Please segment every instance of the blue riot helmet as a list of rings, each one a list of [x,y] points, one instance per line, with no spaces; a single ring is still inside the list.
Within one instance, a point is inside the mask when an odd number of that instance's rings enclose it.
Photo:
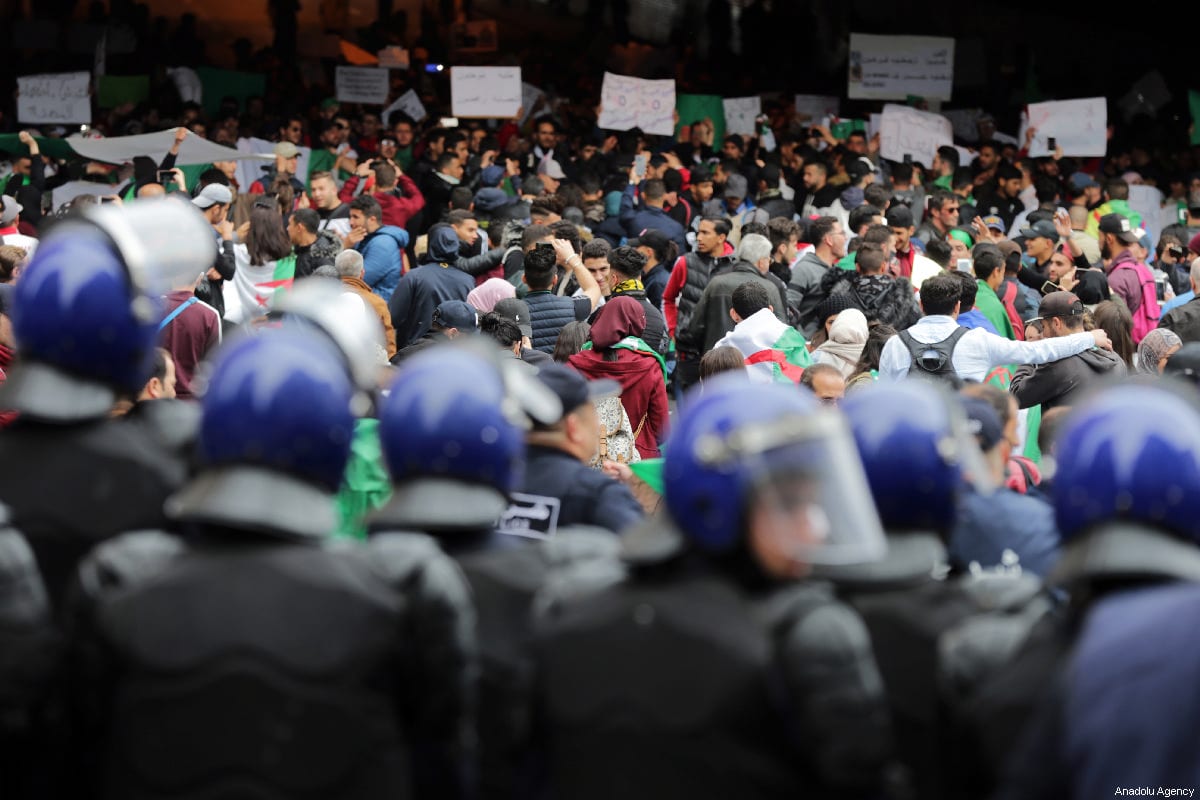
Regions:
[[[120,396],[138,393],[152,372],[160,312],[159,298],[172,287],[200,277],[215,262],[216,250],[211,227],[192,204],[169,198],[139,201],[124,207],[99,206],[53,225],[41,242],[15,287],[11,314],[19,361],[5,386],[0,404],[33,418],[62,422],[104,417]]]
[[[868,386],[847,396],[841,407],[848,421],[883,525],[889,533],[928,532],[947,536],[954,526],[958,496],[968,482],[981,489],[990,487],[987,482],[990,476],[957,396],[932,381],[909,380]]]
[[[1098,526],[1123,521],[1153,527],[1200,545],[1200,414],[1189,399],[1162,385],[1132,383],[1106,389],[1075,409],[1064,422],[1056,444],[1055,503],[1057,525],[1065,542],[1086,536]]]
[[[343,355],[346,366],[357,387],[370,396],[378,387],[381,369],[388,365],[387,349],[382,325],[377,315],[366,306],[360,297],[350,291],[339,281],[330,278],[308,277],[298,282],[288,291],[279,293],[273,298],[267,320],[278,322],[283,328],[306,327],[318,331],[329,339]],[[370,407],[355,408],[360,415],[367,415]]]
[[[380,514],[399,511],[412,527],[432,532],[450,525],[456,528],[492,526],[509,505],[508,494],[519,485],[525,450],[524,434],[530,420],[526,399],[532,398],[537,414],[556,403],[557,398],[539,385],[527,367],[523,373],[509,371],[507,362],[520,363],[483,341],[454,341],[419,352],[403,364],[381,404],[379,432],[384,456],[393,484],[393,496]]]
[[[201,399],[202,415],[197,443],[200,474],[167,502],[167,514],[181,520],[296,536],[324,537],[331,534],[337,523],[332,495],[340,485],[349,454],[355,419],[351,406],[355,390],[340,353],[325,337],[309,330],[267,330],[229,342],[216,353],[205,393]]]
[[[884,536],[851,434],[842,416],[791,386],[753,384],[740,374],[721,374],[693,390],[667,443],[663,477],[665,504],[675,525],[696,548],[715,554],[732,552],[746,536],[750,515],[771,507],[786,508],[796,521],[787,533],[792,560],[805,564],[848,564],[877,559],[884,552]]]

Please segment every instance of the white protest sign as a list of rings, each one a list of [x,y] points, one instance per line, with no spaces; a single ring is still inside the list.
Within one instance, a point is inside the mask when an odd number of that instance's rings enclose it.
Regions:
[[[423,104],[420,100],[415,90],[411,89],[402,95],[382,112],[381,117],[384,126],[388,128],[391,124],[390,119],[393,114],[397,112],[403,113],[413,121],[419,123],[427,117],[427,112]]]
[[[1054,151],[1049,145],[1048,139],[1053,137],[1065,156],[1104,156],[1107,148],[1107,103],[1104,97],[1091,98],[1030,104],[1027,108],[1027,116],[1023,117],[1020,138],[1023,142],[1029,126],[1035,128],[1036,132],[1029,146],[1028,156],[1035,157],[1052,155]]]
[[[1157,187],[1144,184],[1131,184],[1129,188],[1129,196],[1128,201],[1130,209],[1140,214],[1142,218],[1142,226],[1151,236],[1151,241],[1156,243],[1160,229],[1160,223],[1163,194]]]
[[[882,36],[851,33],[849,58],[848,97],[852,99],[904,99],[910,95],[932,99],[951,100],[955,39],[938,37]]]
[[[89,88],[90,76],[89,72],[73,72],[24,76],[18,77],[17,118],[22,123],[90,123],[92,118],[90,93]]]
[[[811,125],[818,124],[821,119],[830,116],[838,116],[840,104],[839,97],[831,96],[797,94],[794,98],[794,108],[800,120]]]
[[[386,103],[389,90],[389,72],[387,68],[337,66],[335,76],[336,98],[339,102],[378,105]]]
[[[452,114],[456,117],[495,118],[508,119],[516,116],[522,104],[521,67],[466,67],[456,66],[450,68]]]
[[[727,134],[741,134],[754,135],[756,131],[756,119],[761,112],[761,98],[757,96],[736,98],[727,98],[723,99],[725,119],[725,129]]]
[[[645,133],[657,135],[670,135],[674,134],[675,84],[674,79],[658,80],[648,80],[605,72],[602,85],[600,118],[597,123],[598,127],[611,130],[628,130],[639,127]]]
[[[409,52],[405,48],[397,46],[389,46],[378,51],[377,56],[379,60],[379,66],[385,68],[408,69],[410,63]]]
[[[938,147],[953,144],[952,126],[949,120],[939,114],[919,111],[908,106],[885,104],[880,123],[880,153],[882,157],[894,161],[903,161],[905,155],[910,155],[912,160],[930,166]]]
[[[538,106],[539,98],[544,100],[545,94],[540,88],[522,81],[521,87],[522,91],[522,114],[519,124],[523,125],[534,112]]]
[[[265,168],[274,166],[274,160],[267,161],[247,159],[237,162],[237,177],[240,193],[247,193],[252,183],[265,177]],[[257,138],[239,138],[237,142],[237,150],[246,153],[272,155],[275,143]],[[301,146],[297,146],[299,152],[296,177],[302,182],[307,184],[312,148]]]

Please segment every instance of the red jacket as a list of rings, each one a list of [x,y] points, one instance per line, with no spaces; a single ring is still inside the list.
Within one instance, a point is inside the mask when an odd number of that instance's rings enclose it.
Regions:
[[[584,350],[571,355],[567,364],[590,379],[608,378],[618,381],[622,388],[620,398],[636,434],[635,445],[643,459],[659,457],[659,442],[665,439],[669,417],[667,396],[661,365],[653,355],[617,348],[617,361],[607,361],[603,351]]]
[[[381,206],[383,217],[380,223],[405,229],[409,219],[424,207],[425,199],[416,184],[407,175],[401,174],[397,180],[397,191],[374,192],[373,180],[369,179],[367,187]],[[350,203],[357,195],[359,177],[355,175],[348,178],[338,195],[342,202]]]

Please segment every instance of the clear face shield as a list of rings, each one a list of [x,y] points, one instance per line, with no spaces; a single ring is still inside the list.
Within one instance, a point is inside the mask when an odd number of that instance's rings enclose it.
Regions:
[[[216,244],[211,227],[200,211],[191,202],[175,197],[151,198],[124,205],[104,204],[89,207],[78,221],[70,221],[62,224],[91,224],[101,229],[115,244],[127,268],[133,284],[140,291],[153,296],[162,295],[175,287],[197,281],[215,262],[217,254]]]
[[[808,573],[811,566],[860,564],[881,559],[886,550],[885,538],[851,434],[843,418],[833,410],[822,410],[741,427],[722,437],[711,437],[696,449],[702,460],[742,471],[741,489],[747,544],[762,566],[775,577],[799,577]]]

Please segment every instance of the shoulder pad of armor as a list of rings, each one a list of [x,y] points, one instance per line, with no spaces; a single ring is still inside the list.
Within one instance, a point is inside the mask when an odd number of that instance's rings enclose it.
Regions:
[[[97,594],[116,587],[126,586],[157,574],[163,565],[187,549],[183,541],[178,537],[163,531],[154,530],[128,532],[103,542],[96,546],[80,565],[80,577],[84,590],[90,594]]]

